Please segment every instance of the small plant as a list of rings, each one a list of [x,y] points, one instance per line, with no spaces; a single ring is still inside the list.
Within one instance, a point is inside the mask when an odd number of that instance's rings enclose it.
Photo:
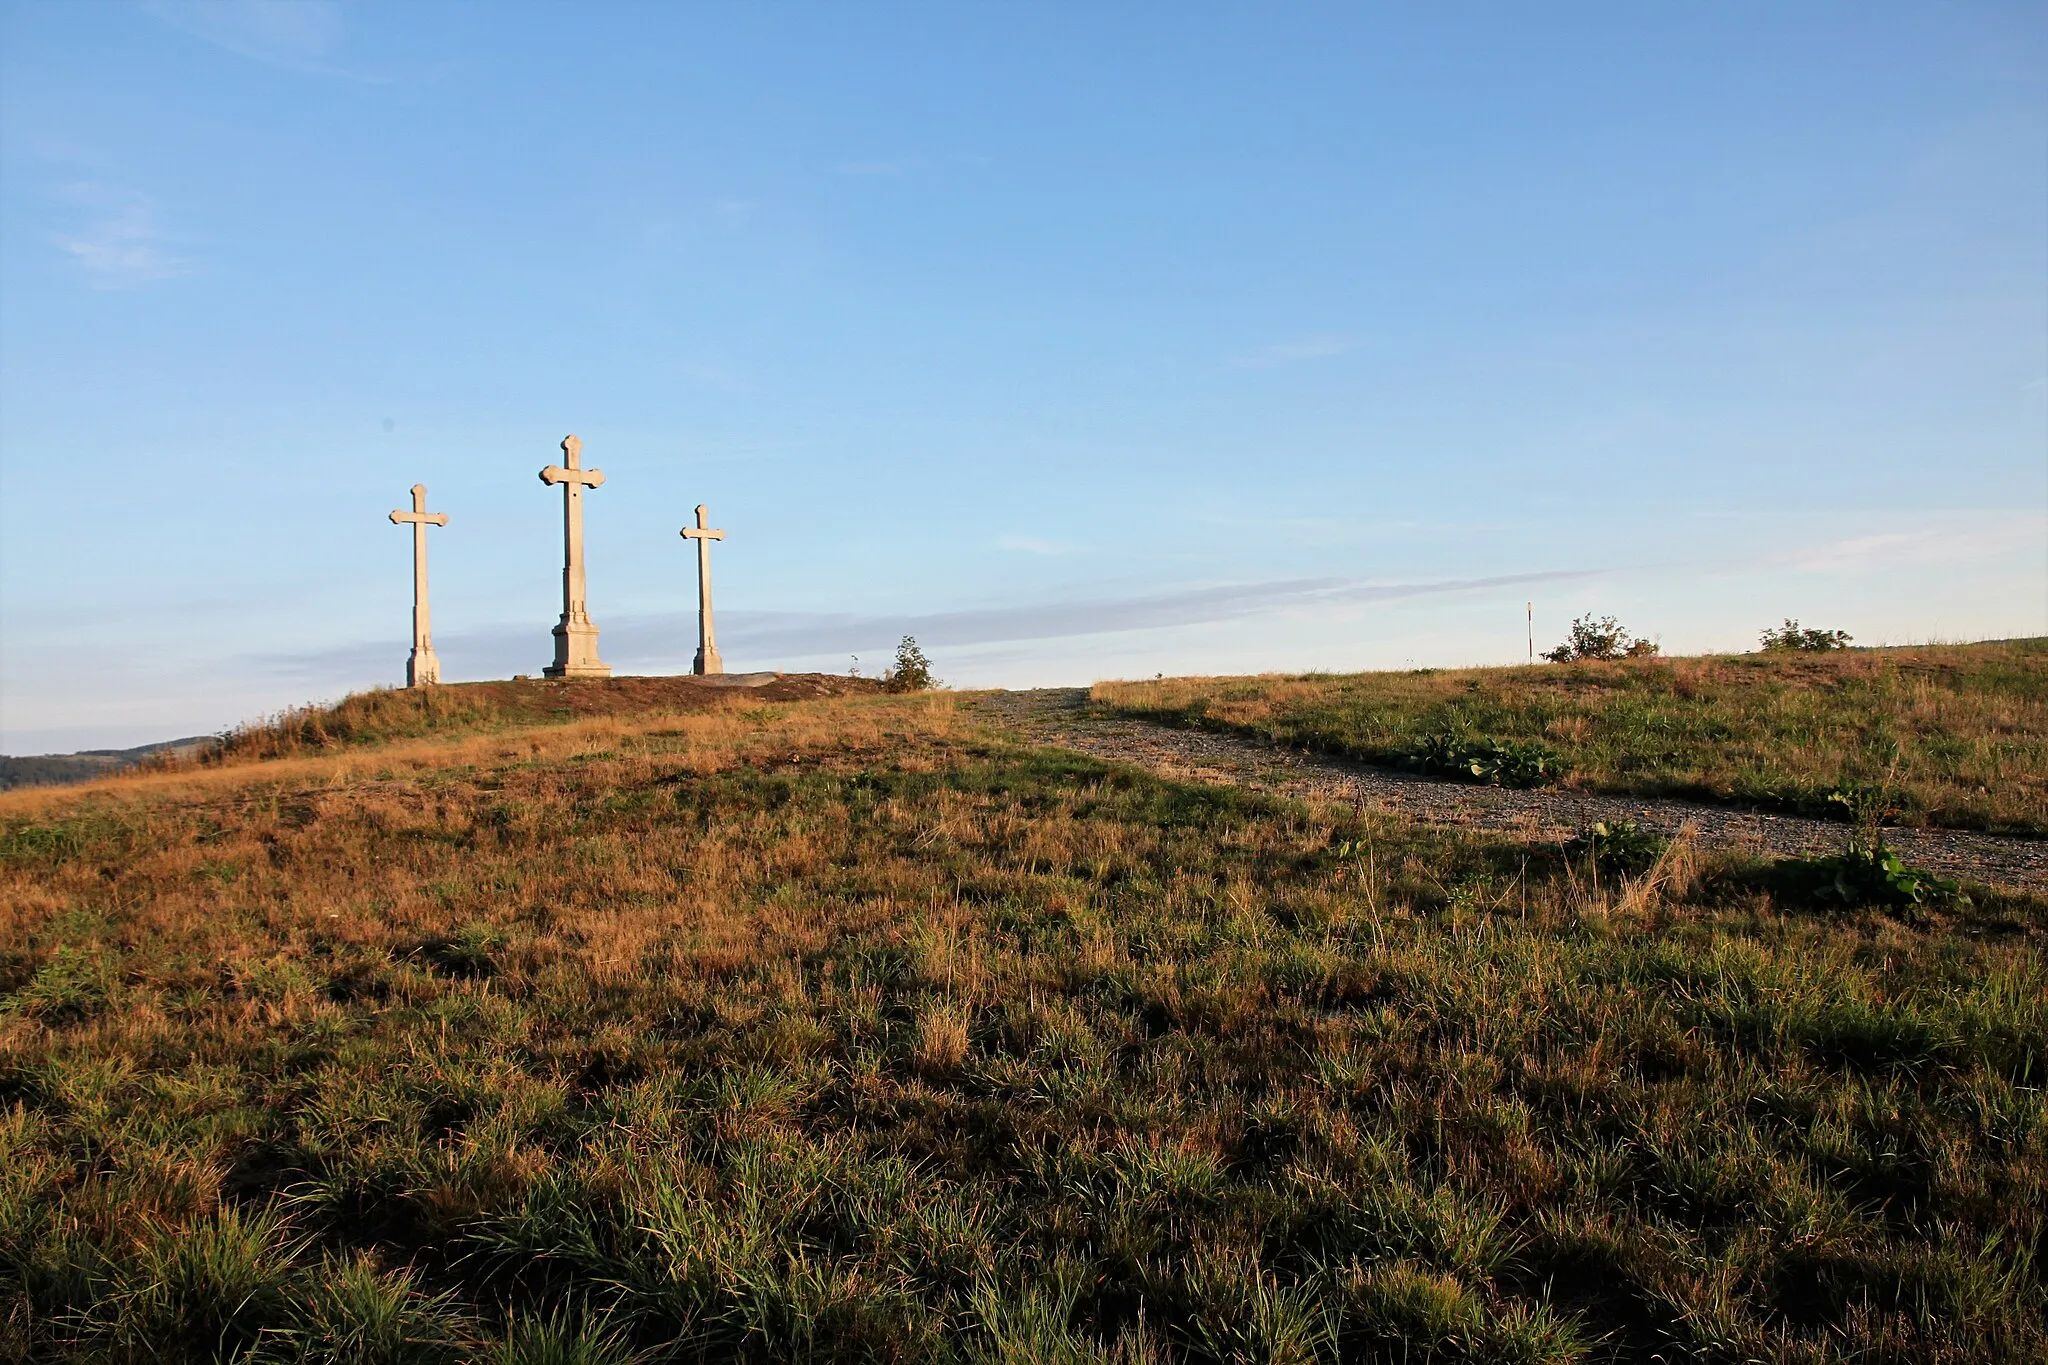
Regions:
[[[933,676],[929,660],[912,636],[905,635],[898,646],[894,665],[883,676],[888,690],[892,692],[914,692],[937,688],[940,680]]]
[[[1634,637],[1611,616],[1597,618],[1589,614],[1573,620],[1567,640],[1541,656],[1548,661],[1562,663],[1590,660],[1608,660],[1655,657],[1661,647],[1649,639]]]
[[[1843,854],[1805,861],[1807,869],[1814,875],[1816,898],[1849,906],[1945,904],[1967,906],[1971,901],[1957,883],[1903,863],[1895,851],[1880,843],[1873,847],[1850,846]]]
[[[1852,846],[1875,848],[1882,844],[1882,826],[1886,820],[1898,813],[1887,786],[1880,784],[1859,784],[1835,789],[1827,797],[1828,803],[1842,806],[1848,813],[1856,832],[1851,839]]]
[[[1401,766],[1410,770],[1433,775],[1451,775],[1461,772],[1463,765],[1463,758],[1469,742],[1466,736],[1450,731],[1444,731],[1427,736],[1401,759]]]
[[[1504,787],[1529,788],[1554,782],[1566,774],[1570,766],[1557,752],[1539,741],[1503,741],[1487,740],[1482,751],[1472,757],[1470,769],[1475,777]]]
[[[1576,860],[1590,859],[1597,868],[1629,877],[1641,876],[1651,870],[1670,842],[1664,837],[1642,828],[1634,820],[1618,819],[1594,823],[1565,844],[1566,855]]]
[[[1837,855],[1796,861],[1792,869],[1797,878],[1806,882],[1815,899],[1850,906],[1874,905],[1907,906],[1934,904],[1966,906],[1971,902],[1958,883],[1908,865],[1882,839],[1883,822],[1897,812],[1887,787],[1880,784],[1862,784],[1831,791],[1828,800],[1847,809],[1855,826],[1845,851]]]
[[[1401,766],[1412,771],[1479,781],[1504,787],[1527,788],[1554,782],[1569,772],[1569,764],[1557,752],[1541,742],[1472,738],[1452,730],[1427,736],[1400,760]]]
[[[1764,652],[1826,652],[1847,648],[1853,637],[1843,631],[1802,628],[1795,619],[1786,618],[1780,628],[1767,628],[1760,635],[1760,649]]]

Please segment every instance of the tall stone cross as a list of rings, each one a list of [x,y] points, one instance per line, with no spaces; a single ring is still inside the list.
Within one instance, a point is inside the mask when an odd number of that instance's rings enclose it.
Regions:
[[[565,565],[563,573],[563,615],[552,633],[555,640],[555,659],[543,672],[546,677],[609,677],[612,669],[598,658],[596,641],[599,632],[588,616],[583,551],[582,489],[596,488],[605,481],[601,471],[583,469],[580,464],[581,441],[573,434],[563,438],[564,465],[549,465],[538,473],[543,484],[562,484],[565,496]]]
[[[696,526],[683,528],[679,534],[684,538],[697,541],[698,554],[700,613],[700,646],[693,664],[693,673],[699,675],[723,674],[722,660],[715,644],[709,552],[710,541],[724,539],[724,530],[707,528],[707,506],[699,504],[696,508]]]
[[[389,514],[392,524],[412,524],[414,545],[414,586],[413,645],[407,668],[407,686],[425,687],[439,682],[439,666],[431,643],[428,583],[426,526],[431,525],[446,527],[449,519],[446,513],[430,513],[425,510],[426,490],[423,484],[415,484],[412,489],[412,511],[394,510]]]

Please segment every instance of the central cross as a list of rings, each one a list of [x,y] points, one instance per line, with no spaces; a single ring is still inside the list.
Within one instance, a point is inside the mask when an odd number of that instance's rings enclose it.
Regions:
[[[596,643],[598,631],[588,616],[583,551],[582,493],[585,487],[596,488],[605,481],[601,470],[584,470],[580,464],[581,441],[573,433],[561,441],[564,464],[547,466],[538,473],[544,485],[562,484],[565,496],[565,564],[563,574],[563,616],[552,632],[555,639],[555,660],[542,671],[546,677],[610,677],[610,667],[598,658]]]
[[[411,488],[412,511],[394,510],[388,515],[394,524],[411,524],[413,528],[414,552],[414,585],[413,648],[407,667],[407,686],[423,687],[439,683],[439,666],[431,642],[428,590],[426,529],[428,525],[446,527],[449,519],[446,513],[430,513],[425,510],[426,490],[423,484],[416,484]]]
[[[709,550],[710,541],[724,539],[723,529],[712,529],[707,526],[707,506],[701,504],[696,507],[696,526],[682,528],[680,536],[697,541],[700,588],[700,646],[693,665],[693,673],[700,675],[723,674],[723,665],[715,643],[713,619]]]

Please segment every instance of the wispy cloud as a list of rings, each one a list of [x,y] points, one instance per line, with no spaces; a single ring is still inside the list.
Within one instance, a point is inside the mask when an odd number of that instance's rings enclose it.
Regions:
[[[997,538],[996,548],[1045,556],[1056,556],[1076,553],[1078,547],[1068,543],[1021,534],[1005,534]]]
[[[1986,555],[2041,543],[2048,534],[2048,518],[2025,516],[1986,518],[1971,527],[1947,527],[1877,534],[1848,538],[1788,551],[1762,561],[1770,565],[1816,571],[1862,570],[1874,563],[1939,563],[1981,558]]]
[[[1234,368],[1267,369],[1340,355],[1357,349],[1358,343],[1354,338],[1340,334],[1317,334],[1271,345],[1233,357],[1229,362]]]
[[[238,56],[286,70],[372,84],[387,84],[390,78],[352,70],[335,64],[333,58],[346,33],[341,7],[326,0],[145,0],[144,10],[161,21]]]
[[[720,611],[720,632],[728,653],[768,662],[883,652],[906,634],[927,646],[952,647],[1034,641],[1205,624],[1286,611],[1316,611],[1516,585],[1592,578],[1607,570],[1551,571],[1481,578],[1386,584],[1338,577],[1213,586],[1126,597],[1083,598],[932,613],[878,614]],[[686,668],[695,645],[695,613],[678,612],[612,619],[604,625],[603,653],[622,670],[656,672]],[[463,633],[437,631],[437,649],[450,668],[469,676],[506,676],[515,671],[537,672],[551,648],[544,625]],[[250,662],[264,673],[309,681],[391,672],[404,653],[403,643],[382,642],[309,652],[255,656]]]
[[[53,244],[72,258],[96,288],[130,288],[192,273],[192,262],[169,248],[156,201],[144,193],[83,182],[65,187],[60,196],[81,210],[84,222],[74,230],[53,235]]]

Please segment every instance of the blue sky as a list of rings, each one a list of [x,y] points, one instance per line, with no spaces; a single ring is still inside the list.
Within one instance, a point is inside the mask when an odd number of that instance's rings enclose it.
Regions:
[[[1675,652],[1742,648],[1787,614],[1873,642],[2048,633],[2048,5],[1600,6],[158,4],[0,4],[0,745],[10,753],[144,742],[402,678],[410,620],[409,534],[384,519],[418,480],[451,524],[431,533],[436,641],[449,679],[538,672],[559,607],[560,497],[534,477],[572,430],[608,482],[587,497],[591,610],[620,672],[686,671],[694,645],[694,560],[677,532],[700,500],[730,536],[714,553],[728,668],[876,668],[909,630],[954,683],[1016,686],[1134,675],[1499,662],[1523,656],[1526,601],[1543,648],[1581,611],[1611,612]]]

